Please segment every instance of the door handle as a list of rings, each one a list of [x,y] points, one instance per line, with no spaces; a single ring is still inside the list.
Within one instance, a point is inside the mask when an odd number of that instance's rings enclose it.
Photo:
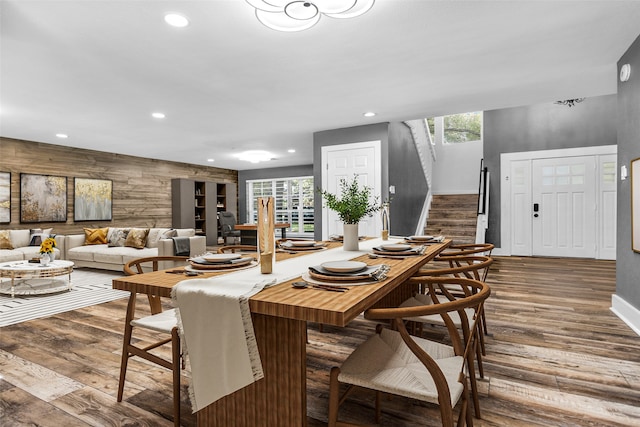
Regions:
[[[539,209],[539,205],[538,203],[534,203],[533,206],[534,215],[532,215],[536,218],[539,217],[539,213],[538,215]]]

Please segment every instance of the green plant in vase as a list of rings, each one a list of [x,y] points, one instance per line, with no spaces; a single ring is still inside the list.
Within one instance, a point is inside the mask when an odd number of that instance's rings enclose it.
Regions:
[[[344,224],[344,237],[343,241],[345,250],[358,250],[358,223],[365,217],[370,216],[381,209],[377,196],[372,197],[372,189],[367,186],[360,186],[356,174],[350,182],[345,179],[340,179],[340,195],[330,193],[326,190],[318,189],[325,202],[325,206],[337,213],[340,219]]]

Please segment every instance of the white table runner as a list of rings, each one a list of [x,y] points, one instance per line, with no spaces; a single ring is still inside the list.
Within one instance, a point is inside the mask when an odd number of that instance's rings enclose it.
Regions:
[[[208,279],[192,279],[179,282],[172,290],[172,297],[178,313],[178,322],[183,348],[189,359],[190,373],[189,393],[193,411],[198,411],[219,399],[263,378],[263,373],[252,324],[248,301],[250,297],[266,287],[297,278],[311,266],[333,261],[348,260],[368,252],[383,242],[380,238],[360,242],[360,251],[344,251],[341,247],[311,253],[275,263],[272,274],[261,274],[259,268],[247,269]],[[383,243],[394,243],[391,238]]]

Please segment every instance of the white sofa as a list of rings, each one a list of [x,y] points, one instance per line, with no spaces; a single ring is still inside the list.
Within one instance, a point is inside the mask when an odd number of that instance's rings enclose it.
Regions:
[[[30,246],[32,234],[31,229],[18,229],[16,230],[9,230],[9,233],[12,249],[0,249],[0,262],[5,262],[27,260],[40,257],[40,243]],[[56,240],[56,249],[54,247],[55,259],[60,259],[64,257],[65,249],[65,236],[54,236]],[[43,230],[43,237],[47,238],[51,233],[51,229],[47,230]],[[44,235],[46,232],[46,237]]]
[[[106,244],[85,244],[87,235],[83,234],[66,236],[65,246],[66,250],[65,259],[73,261],[76,267],[83,267],[121,271],[126,263],[133,259],[154,256],[171,256],[175,255],[174,239],[162,237],[172,229],[164,228],[150,228],[145,247],[140,249],[126,246],[110,246]],[[195,229],[175,229],[176,237],[188,237],[190,256],[200,255],[206,252],[206,236],[195,236]],[[109,228],[109,236],[116,229],[124,229],[124,227]]]

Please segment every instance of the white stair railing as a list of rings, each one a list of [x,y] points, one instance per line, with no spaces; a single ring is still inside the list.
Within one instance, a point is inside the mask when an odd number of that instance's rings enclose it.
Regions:
[[[428,129],[428,125],[426,119],[417,119],[403,122],[408,126],[411,131],[416,149],[418,153],[424,176],[426,180],[428,188],[419,220],[416,226],[416,234],[423,234],[425,228],[427,223],[428,215],[432,198],[432,176],[433,164],[436,159],[435,144]]]

